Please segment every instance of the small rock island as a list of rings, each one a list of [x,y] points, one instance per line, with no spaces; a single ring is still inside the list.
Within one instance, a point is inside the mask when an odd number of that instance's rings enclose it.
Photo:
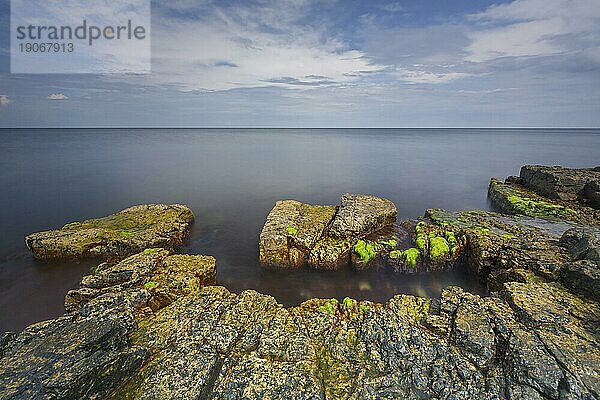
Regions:
[[[29,236],[27,242],[37,258],[102,256],[106,261],[83,279],[79,288],[69,291],[65,299],[66,314],[61,317],[31,325],[22,332],[0,334],[0,399],[600,399],[600,204],[598,203],[599,169],[523,166],[519,177],[491,180],[488,195],[497,212],[427,209],[424,216],[413,221],[396,221],[396,208],[390,200],[360,194],[343,194],[340,206],[310,205],[295,200],[278,201],[269,214],[259,239],[260,264],[283,269],[307,267],[330,270],[341,268],[394,268],[398,273],[425,273],[462,264],[489,288],[486,296],[471,294],[458,287],[446,287],[437,299],[398,294],[384,304],[346,299],[311,299],[296,307],[285,308],[272,297],[251,290],[236,294],[216,285],[217,260],[209,256],[172,254],[171,247],[180,243],[193,214],[184,206],[176,207],[156,236],[139,228],[109,222],[78,223],[63,229]],[[107,235],[107,240],[97,241],[87,229]],[[131,237],[118,234],[122,229],[139,229]],[[138,223],[153,232],[152,223]]]

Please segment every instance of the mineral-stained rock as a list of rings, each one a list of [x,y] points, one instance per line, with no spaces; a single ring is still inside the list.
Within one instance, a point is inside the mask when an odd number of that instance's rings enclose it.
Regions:
[[[331,225],[330,232],[331,236],[342,238],[355,238],[363,236],[376,231],[396,222],[397,211],[396,206],[390,200],[368,195],[346,193],[341,198],[341,205]]]
[[[162,249],[146,249],[145,251],[126,259],[115,265],[102,264],[96,269],[96,273],[83,277],[79,289],[69,291],[65,298],[65,310],[70,311],[79,310],[81,306],[98,297],[113,294],[123,294],[138,288],[143,288],[149,294],[149,298],[145,299],[144,304],[153,309],[157,309],[169,304],[177,297],[189,294],[204,286],[214,284],[216,280],[216,262],[213,257],[197,255],[169,255],[169,251]]]
[[[72,312],[56,319],[32,325],[18,335],[3,336],[0,369],[0,399],[73,399],[78,398],[103,399],[123,381],[135,373],[150,356],[149,346],[132,344],[129,336],[138,330],[137,318],[169,304],[179,297],[198,292],[204,285],[215,283],[215,260],[211,257],[201,256],[171,255],[164,249],[148,249],[115,265],[102,264],[95,274],[83,277],[81,289],[69,292],[65,301],[66,307]]]
[[[600,261],[582,260],[580,261],[575,261],[564,265],[560,272],[560,281],[564,286],[593,300],[600,301]]]
[[[568,249],[574,260],[587,260],[600,261],[600,229],[592,227],[586,227],[584,228],[573,228],[566,231],[560,239],[560,243]]]
[[[260,261],[262,265],[284,268],[296,268],[306,265],[316,269],[337,269],[350,265],[352,250],[359,240],[389,227],[395,222],[397,212],[393,203],[389,200],[367,195],[353,194],[343,194],[340,207],[311,205],[292,200],[278,201],[269,214],[260,236]]]
[[[181,205],[173,205],[151,204],[131,207],[109,216],[102,218],[70,223],[60,229],[35,233],[26,237],[26,244],[33,253],[34,257],[41,260],[86,258],[121,259],[141,251],[147,248],[160,247],[171,249],[181,245],[187,236],[189,227],[194,218],[192,211],[188,207]]]
[[[552,199],[557,199],[573,201],[578,199],[590,201],[596,205],[598,185],[600,182],[600,167],[584,169],[573,169],[555,166],[526,165],[521,168],[520,175],[523,185],[543,196]],[[589,185],[585,191],[586,185]]]
[[[323,236],[325,230],[332,220],[336,211],[336,206],[322,206],[305,204],[294,200],[278,201],[269,214],[260,236],[260,262],[264,265],[285,268],[298,268],[305,264],[308,260],[309,253]]]

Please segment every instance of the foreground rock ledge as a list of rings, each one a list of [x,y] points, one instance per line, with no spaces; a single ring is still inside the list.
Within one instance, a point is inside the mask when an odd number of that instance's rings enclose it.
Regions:
[[[172,249],[182,245],[188,234],[189,227],[195,218],[192,212],[187,206],[176,204],[171,205],[157,204],[150,204],[131,207],[106,217],[70,223],[60,229],[35,233],[26,237],[26,243],[36,259],[43,260],[73,259],[90,258],[113,259],[119,260],[148,248],[157,247]]]

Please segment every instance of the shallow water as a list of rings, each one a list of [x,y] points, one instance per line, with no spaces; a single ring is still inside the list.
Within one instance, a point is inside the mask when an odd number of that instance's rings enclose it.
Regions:
[[[157,202],[188,204],[198,218],[184,252],[214,255],[218,261],[218,282],[236,292],[249,288],[274,295],[284,305],[293,305],[312,297],[351,297],[383,301],[398,293],[437,296],[445,285],[457,284],[475,291],[481,290],[475,280],[462,271],[410,277],[386,271],[372,272],[265,271],[258,266],[258,237],[266,216],[276,200],[291,198],[310,203],[338,204],[342,192],[368,193],[389,198],[397,204],[400,219],[420,216],[429,207],[453,209],[487,209],[486,192],[489,178],[517,174],[522,164],[534,163],[584,167],[599,163],[600,130],[546,130],[384,129],[372,130],[246,129],[104,130],[0,130],[0,184],[3,190],[0,202],[0,330],[18,330],[30,323],[62,314],[62,298],[95,263],[42,264],[34,262],[24,246],[23,237],[30,232],[59,227],[70,221],[106,215],[134,204]]]

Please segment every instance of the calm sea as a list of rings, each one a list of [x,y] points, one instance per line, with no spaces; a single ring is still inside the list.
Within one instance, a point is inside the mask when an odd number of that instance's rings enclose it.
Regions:
[[[95,263],[40,264],[33,261],[24,244],[23,236],[35,231],[57,228],[70,221],[103,216],[134,204],[159,202],[187,204],[198,216],[189,243],[182,251],[214,255],[218,261],[218,283],[236,292],[250,288],[272,295],[285,305],[293,305],[312,297],[351,297],[382,301],[400,292],[436,297],[445,285],[457,284],[475,291],[481,290],[475,280],[463,271],[441,274],[409,277],[386,271],[371,272],[265,271],[258,266],[258,237],[266,216],[277,199],[291,199],[320,204],[338,204],[340,195],[345,192],[366,193],[389,198],[397,204],[400,219],[418,217],[429,207],[453,209],[488,209],[486,191],[489,178],[517,174],[521,165],[534,163],[583,167],[600,164],[600,130],[445,129],[118,129],[0,130],[0,330],[18,330],[31,323],[61,314],[63,297]]]

